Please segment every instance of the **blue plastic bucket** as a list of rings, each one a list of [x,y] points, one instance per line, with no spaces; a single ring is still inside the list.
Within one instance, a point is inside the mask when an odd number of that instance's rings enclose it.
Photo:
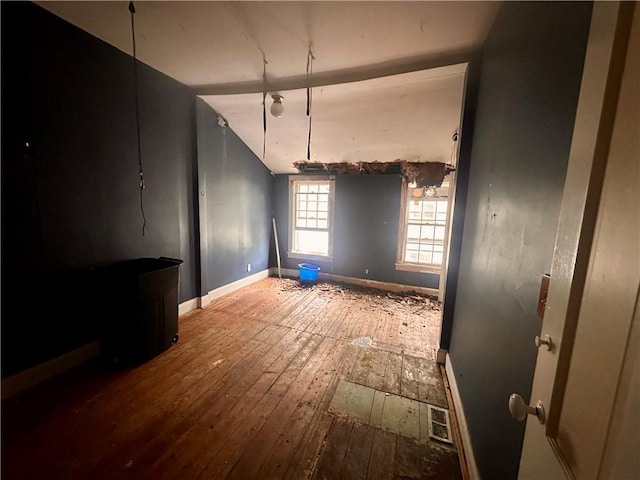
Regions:
[[[300,281],[305,281],[309,282],[316,281],[318,276],[318,273],[320,269],[319,267],[314,265],[305,263],[298,264],[299,267]]]

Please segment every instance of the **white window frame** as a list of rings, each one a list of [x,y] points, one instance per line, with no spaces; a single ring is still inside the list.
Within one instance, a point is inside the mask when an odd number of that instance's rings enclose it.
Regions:
[[[403,178],[401,196],[401,209],[397,250],[397,257],[395,266],[396,270],[408,271],[422,273],[441,274],[446,264],[447,260],[451,218],[453,209],[451,199],[452,189],[450,185],[447,196],[425,198],[425,200],[436,200],[446,198],[447,202],[447,211],[445,224],[439,226],[444,226],[445,232],[443,242],[442,263],[439,265],[430,265],[405,262],[405,252],[407,241],[409,206],[409,202],[413,200],[409,192],[410,188],[407,181]]]
[[[293,258],[329,262],[333,260],[334,209],[335,201],[335,176],[317,175],[302,176],[298,175],[289,176],[289,235],[288,250],[287,254],[289,258]],[[328,233],[328,255],[320,255],[294,250],[294,240],[296,228],[296,184],[306,182],[329,182],[330,188],[328,206],[328,226],[326,230]]]

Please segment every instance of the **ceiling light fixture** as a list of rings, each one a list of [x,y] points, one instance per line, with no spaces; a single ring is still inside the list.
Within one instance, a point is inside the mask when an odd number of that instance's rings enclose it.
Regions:
[[[282,103],[283,99],[281,95],[276,94],[272,94],[273,103],[270,108],[270,112],[274,117],[278,118],[282,117],[284,111],[284,107]]]

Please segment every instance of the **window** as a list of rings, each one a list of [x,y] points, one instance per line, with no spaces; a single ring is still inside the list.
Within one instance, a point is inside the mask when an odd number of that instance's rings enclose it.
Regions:
[[[439,272],[444,262],[446,253],[447,227],[449,215],[448,182],[444,181],[441,187],[435,188],[412,188],[404,183],[403,208],[399,239],[397,269],[425,272]]]
[[[290,248],[289,256],[302,258],[315,257],[332,257],[332,251],[334,183],[333,178],[323,177],[290,177],[290,210],[291,214],[289,242]]]

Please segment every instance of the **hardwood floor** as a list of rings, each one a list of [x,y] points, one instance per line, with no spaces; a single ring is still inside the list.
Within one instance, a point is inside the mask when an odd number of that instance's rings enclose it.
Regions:
[[[190,479],[433,478],[462,478],[455,446],[430,439],[408,437],[399,430],[383,428],[329,409],[340,380],[385,394],[448,408],[441,371],[434,362],[440,322],[438,304],[422,296],[393,294],[343,285],[320,283],[308,288],[294,280],[268,278],[179,318],[180,341],[159,356],[136,368],[113,372],[89,365],[2,402],[2,479],[95,479]]]

